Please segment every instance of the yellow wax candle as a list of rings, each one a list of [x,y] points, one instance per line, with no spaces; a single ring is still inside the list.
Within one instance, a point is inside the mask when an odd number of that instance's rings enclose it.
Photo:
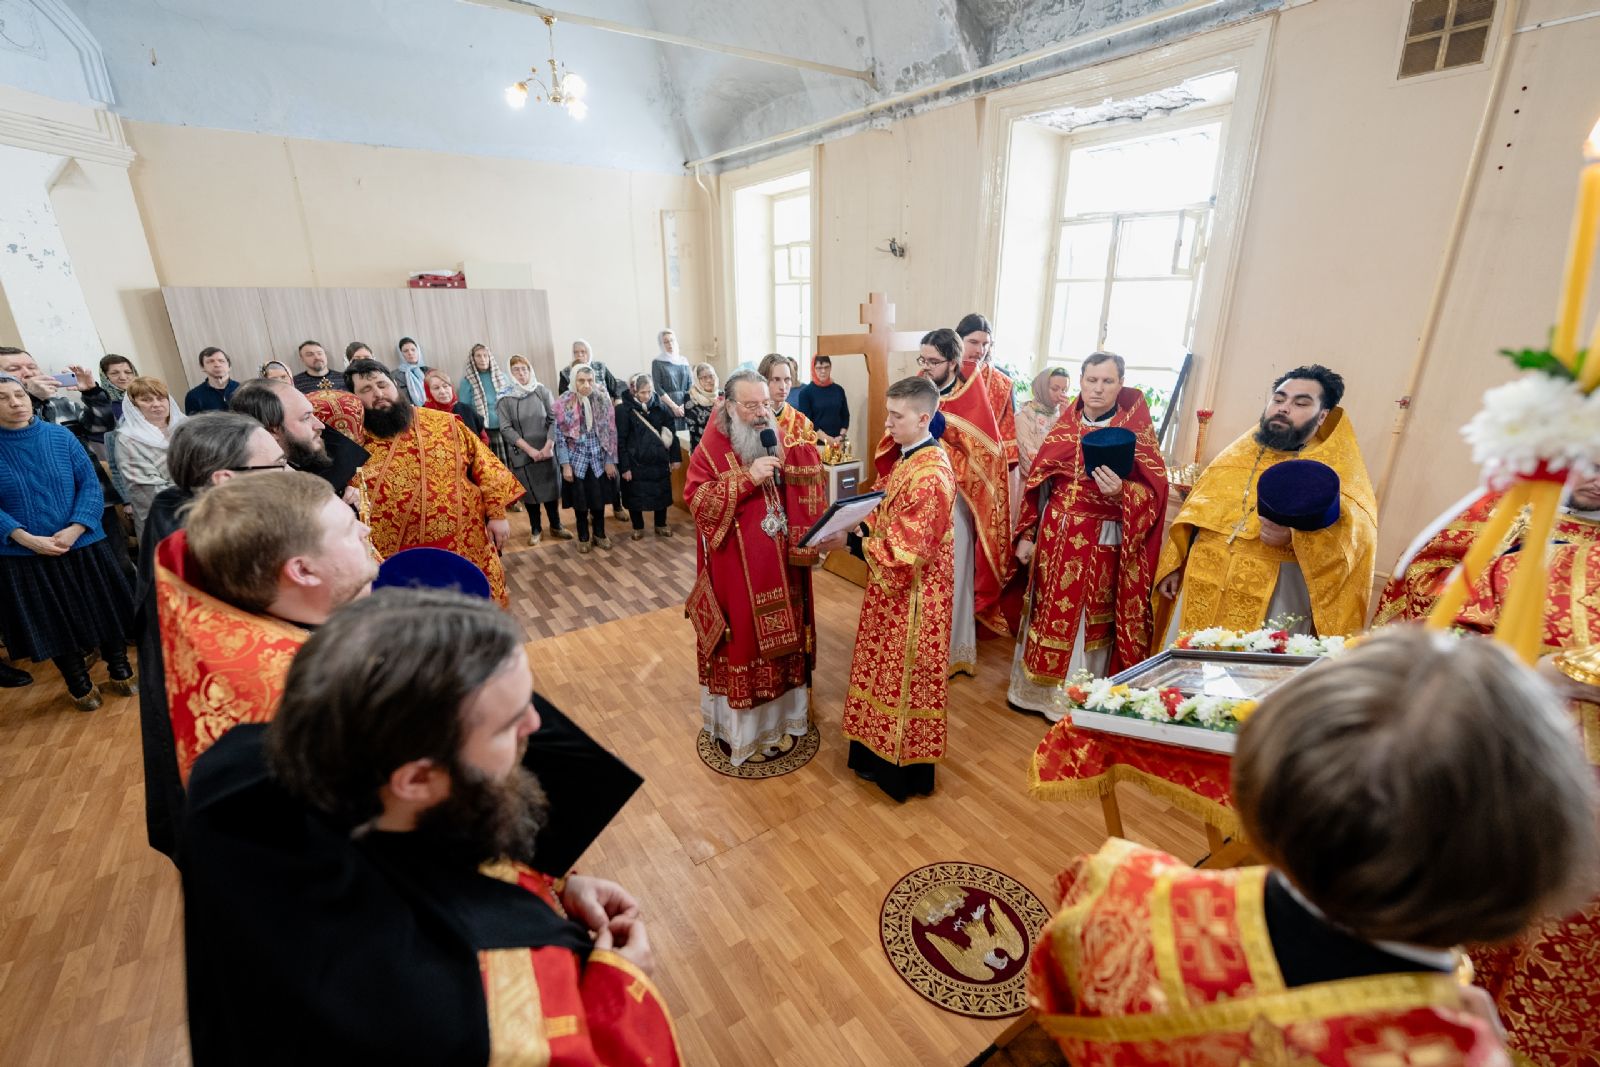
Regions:
[[[1504,493],[1488,520],[1476,536],[1460,567],[1448,582],[1426,620],[1426,627],[1446,631],[1454,624],[1468,594],[1471,583],[1491,562],[1495,551],[1521,509],[1529,499],[1529,482],[1516,482]]]
[[[1566,268],[1552,343],[1552,352],[1570,368],[1576,360],[1577,342],[1595,247],[1596,236],[1600,229],[1600,122],[1597,123],[1584,147],[1585,164],[1580,176],[1579,192],[1570,236]],[[1596,375],[1600,377],[1600,359],[1590,363]]]

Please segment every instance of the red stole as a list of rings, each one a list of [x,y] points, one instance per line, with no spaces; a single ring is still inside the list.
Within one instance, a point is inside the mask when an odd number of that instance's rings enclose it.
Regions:
[[[1114,642],[1108,674],[1143,660],[1151,639],[1151,586],[1161,547],[1161,535],[1169,488],[1146,399],[1140,390],[1124,386],[1117,399],[1117,412],[1106,426],[1128,429],[1136,434],[1134,466],[1120,499],[1106,498],[1083,470],[1081,440],[1085,434],[1104,427],[1085,424],[1079,400],[1068,403],[1040,446],[1025,482],[1017,535],[1036,541],[1033,612],[1024,654],[1028,673],[1052,681],[1064,676],[1070,649],[1057,649],[1059,663],[1045,663],[1050,653],[1033,641],[1034,632],[1042,632],[1040,613],[1051,614],[1062,600],[1073,606],[1063,635],[1070,643],[1078,633],[1078,609],[1087,610],[1086,590],[1080,588],[1091,567],[1078,567],[1079,580],[1061,583],[1066,574],[1040,575],[1039,560],[1046,559],[1050,568],[1066,573],[1071,559],[1085,560],[1098,546],[1101,521],[1122,522],[1124,542],[1114,553],[1118,563],[1108,591],[1114,599]],[[1039,581],[1052,581],[1051,596],[1040,597]],[[1043,517],[1039,501],[1042,488],[1049,494]]]
[[[698,531],[697,569],[700,576],[687,608],[705,655],[713,651],[743,665],[757,658],[772,660],[797,652],[815,653],[807,639],[812,627],[809,565],[817,558],[816,550],[799,548],[799,541],[826,507],[820,456],[813,444],[798,442],[784,446],[782,486],[755,486],[728,438],[714,420],[707,427],[689,465],[683,490]],[[771,535],[761,528],[770,506],[787,518],[787,530]],[[727,626],[713,638],[719,621]]]
[[[304,629],[270,617],[250,614],[219,600],[194,585],[187,554],[185,532],[180,530],[162,541],[156,551],[156,593],[170,718],[174,735],[180,777],[185,784],[196,759],[235,724],[268,722],[280,701],[291,660],[309,635]]]
[[[961,498],[965,501],[973,517],[976,544],[974,586],[976,619],[997,634],[1006,635],[1012,631],[1001,611],[1001,595],[1015,567],[1011,535],[1007,452],[1000,424],[981,378],[959,382],[949,394],[941,396],[939,412],[944,416],[945,428],[940,442],[949,457]],[[886,433],[875,454],[875,466],[879,479],[887,478],[899,455],[899,446]],[[1011,439],[1014,454],[1014,421]]]

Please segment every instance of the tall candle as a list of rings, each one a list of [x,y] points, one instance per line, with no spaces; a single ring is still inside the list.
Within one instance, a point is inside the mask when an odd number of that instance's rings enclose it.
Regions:
[[[1595,247],[1596,236],[1600,229],[1600,122],[1597,122],[1584,147],[1584,165],[1580,177],[1578,200],[1574,213],[1566,266],[1552,345],[1553,354],[1570,368],[1575,364],[1580,325]],[[1583,376],[1600,382],[1600,355],[1590,363]]]

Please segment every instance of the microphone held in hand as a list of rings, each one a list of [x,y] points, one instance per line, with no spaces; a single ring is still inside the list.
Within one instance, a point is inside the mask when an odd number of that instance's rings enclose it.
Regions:
[[[762,428],[759,435],[762,446],[766,449],[769,456],[778,458],[778,437],[776,432],[772,427]],[[774,485],[781,485],[781,468],[774,472]]]

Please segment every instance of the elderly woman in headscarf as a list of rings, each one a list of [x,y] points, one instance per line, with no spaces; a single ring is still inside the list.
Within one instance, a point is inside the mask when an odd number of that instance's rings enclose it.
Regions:
[[[1069,371],[1060,367],[1051,367],[1036,375],[1032,382],[1030,399],[1019,407],[1016,414],[1016,431],[1019,453],[1019,473],[1024,483],[1034,457],[1049,431],[1059,419],[1061,408],[1070,396],[1072,381]]]
[[[470,404],[483,422],[488,433],[490,446],[502,463],[509,467],[510,460],[500,428],[499,414],[497,408],[499,397],[509,389],[511,382],[487,345],[479,343],[472,346],[460,385],[459,397],[462,401]]]
[[[171,401],[170,393],[162,382],[152,377],[139,377],[132,381],[125,393],[124,416],[117,435],[116,463],[134,513],[136,535],[141,535],[152,503],[157,493],[173,484],[166,467],[166,454],[171,432],[185,420],[185,415]]]
[[[654,515],[654,533],[659,537],[673,536],[667,521],[667,511],[673,500],[671,473],[682,461],[681,444],[671,426],[672,416],[654,395],[650,375],[638,374],[631,379],[631,391],[617,408],[619,451],[618,469],[621,473],[623,502],[631,517],[633,540],[644,538],[644,519],[647,512]]]
[[[692,384],[689,364],[679,350],[674,332],[670,329],[663,329],[658,334],[658,352],[652,361],[651,374],[654,392],[661,400],[662,405],[674,416],[673,431],[686,430],[685,410],[688,394]]]
[[[259,377],[265,380],[280,381],[293,384],[294,374],[285,362],[277,360],[270,360],[260,366]]]
[[[396,345],[396,368],[395,381],[406,390],[414,406],[425,406],[428,399],[424,377],[432,369],[425,364],[420,344],[411,337],[402,337]]]
[[[616,503],[617,437],[614,409],[610,398],[598,389],[592,368],[582,365],[574,367],[571,390],[560,397],[555,408],[555,453],[562,473],[562,503],[575,511],[579,554],[588,553],[594,545],[609,550],[612,546],[605,533],[605,509],[608,502]]]
[[[122,413],[125,391],[138,374],[132,362],[126,357],[115,354],[108,354],[100,360],[98,382],[110,400],[114,417],[119,421],[122,417]]]
[[[694,377],[685,406],[685,419],[690,437],[690,452],[696,449],[715,408],[720,395],[718,375],[711,363],[700,363],[693,368]]]
[[[531,363],[524,355],[516,354],[508,361],[513,383],[497,404],[502,435],[511,458],[511,469],[526,491],[531,531],[530,545],[538,545],[542,539],[541,503],[550,524],[552,538],[569,541],[574,536],[561,525],[559,483],[554,442],[555,401],[546,387],[538,382]]]
[[[68,430],[37,417],[21,379],[0,373],[0,636],[13,658],[52,661],[65,679],[69,696],[80,710],[94,710],[102,699],[90,676],[82,651],[97,648],[106,663],[112,688],[126,696],[135,692],[126,643],[133,632],[132,590],[102,526],[104,503],[99,481],[87,453]]]
[[[571,388],[572,374],[576,367],[586,365],[592,369],[595,375],[597,386],[614,400],[619,400],[627,392],[627,386],[616,378],[603,362],[594,358],[591,347],[586,340],[579,338],[571,345],[571,363],[559,371],[557,395],[566,394]]]

